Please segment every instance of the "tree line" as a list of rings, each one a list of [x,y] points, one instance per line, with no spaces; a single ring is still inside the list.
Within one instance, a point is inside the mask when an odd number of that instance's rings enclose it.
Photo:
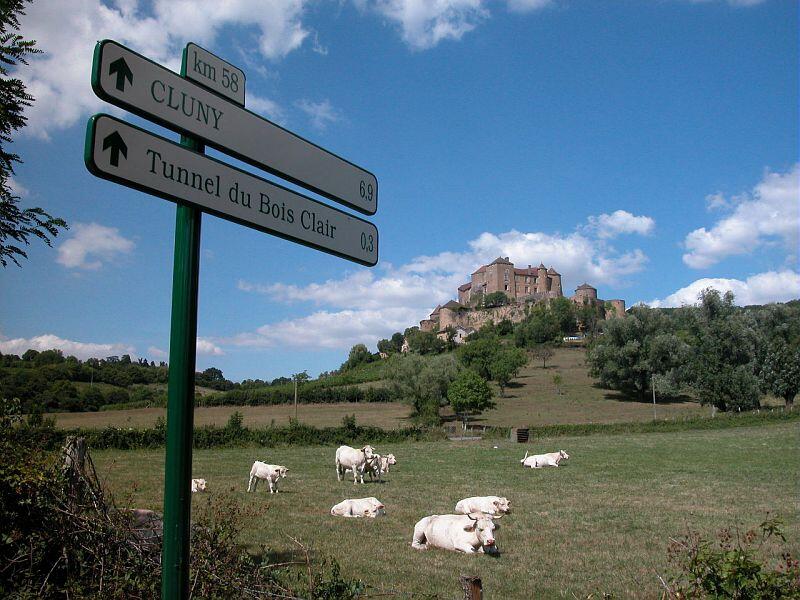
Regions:
[[[596,338],[589,347],[588,360],[591,375],[598,378],[603,385],[644,399],[654,388],[660,396],[692,395],[704,404],[711,404],[719,410],[750,410],[758,408],[765,393],[783,399],[789,408],[800,389],[800,301],[742,308],[735,306],[733,293],[707,289],[701,293],[698,305],[671,309],[654,309],[643,306],[632,307],[626,319],[612,319],[603,324],[603,335]]]

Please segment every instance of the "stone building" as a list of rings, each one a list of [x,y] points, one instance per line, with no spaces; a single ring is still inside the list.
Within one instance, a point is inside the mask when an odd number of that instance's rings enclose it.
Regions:
[[[563,297],[561,275],[552,266],[548,268],[541,264],[536,269],[529,265],[525,268],[516,268],[508,257],[499,257],[492,262],[477,269],[471,276],[471,281],[458,287],[458,301],[451,300],[445,304],[437,306],[427,319],[420,321],[420,330],[438,334],[448,327],[479,329],[483,324],[508,319],[515,323],[524,320],[526,303]],[[598,298],[597,289],[585,282],[576,288],[575,293],[569,299],[578,305],[603,303],[606,309],[606,318],[625,316],[625,301],[620,299],[602,300]],[[472,309],[479,298],[495,292],[504,292],[511,302],[506,306],[480,309]]]
[[[492,262],[477,269],[471,276],[471,281],[458,288],[458,302],[462,305],[467,306],[479,295],[487,295],[495,292],[502,291],[513,300],[553,298],[562,296],[561,275],[552,268],[546,268],[542,263],[538,268],[534,268],[530,265],[526,268],[516,268],[508,257],[499,257]]]

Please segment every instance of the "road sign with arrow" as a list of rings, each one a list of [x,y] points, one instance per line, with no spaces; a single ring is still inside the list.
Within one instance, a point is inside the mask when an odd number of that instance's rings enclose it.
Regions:
[[[202,86],[187,79],[113,41],[105,40],[96,44],[91,85],[100,98],[173,130],[195,137],[216,149],[368,215],[376,214],[378,198],[378,182],[373,174],[260,116],[250,112]]]

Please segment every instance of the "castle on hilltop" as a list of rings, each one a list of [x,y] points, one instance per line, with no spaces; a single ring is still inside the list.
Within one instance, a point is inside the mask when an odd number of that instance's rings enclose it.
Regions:
[[[540,263],[539,267],[516,268],[508,257],[499,257],[490,263],[479,268],[471,274],[471,281],[458,287],[458,301],[452,300],[435,308],[428,318],[420,322],[420,330],[439,333],[449,326],[465,330],[478,327],[490,321],[508,319],[515,323],[521,321],[525,315],[524,307],[528,303],[563,297],[561,275],[552,266],[548,268]],[[602,303],[606,310],[606,318],[625,315],[625,301],[620,299],[602,300],[598,298],[596,288],[584,282],[569,299],[579,305]],[[508,305],[482,310],[470,310],[470,306],[478,306],[482,298],[497,292],[503,292],[510,301]]]

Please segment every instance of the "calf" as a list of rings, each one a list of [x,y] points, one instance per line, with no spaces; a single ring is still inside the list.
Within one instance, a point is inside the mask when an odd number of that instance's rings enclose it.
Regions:
[[[191,493],[205,492],[206,490],[207,483],[205,479],[191,479]]]
[[[558,450],[560,451],[545,454],[528,456],[527,450],[524,458],[520,461],[524,467],[539,468],[546,466],[551,466],[558,467],[561,460],[565,460],[569,459],[569,455],[564,450]]]
[[[251,469],[247,492],[256,492],[258,480],[267,480],[271,494],[278,492],[277,486],[279,478],[285,478],[288,470],[285,466],[277,465],[270,465],[260,461],[255,461]]]
[[[434,547],[471,554],[476,553],[497,553],[494,532],[498,527],[493,521],[499,519],[501,515],[493,516],[482,513],[471,513],[467,515],[434,515],[425,517],[416,524],[411,545],[413,549],[424,550],[430,547]]]
[[[358,450],[348,446],[341,446],[337,449],[335,457],[337,480],[341,481],[342,477],[347,470],[353,470],[354,484],[357,484],[360,476],[360,482],[364,485],[364,473],[367,462],[372,460],[374,455],[374,450],[371,446],[367,445]]]
[[[491,515],[504,514],[510,513],[511,509],[509,500],[505,497],[491,496],[483,497],[472,497],[461,500],[455,505],[455,513],[466,514],[481,512]]]
[[[373,518],[385,515],[385,506],[375,497],[355,499],[346,499],[331,508],[330,514],[334,516],[351,517],[362,517]]]

